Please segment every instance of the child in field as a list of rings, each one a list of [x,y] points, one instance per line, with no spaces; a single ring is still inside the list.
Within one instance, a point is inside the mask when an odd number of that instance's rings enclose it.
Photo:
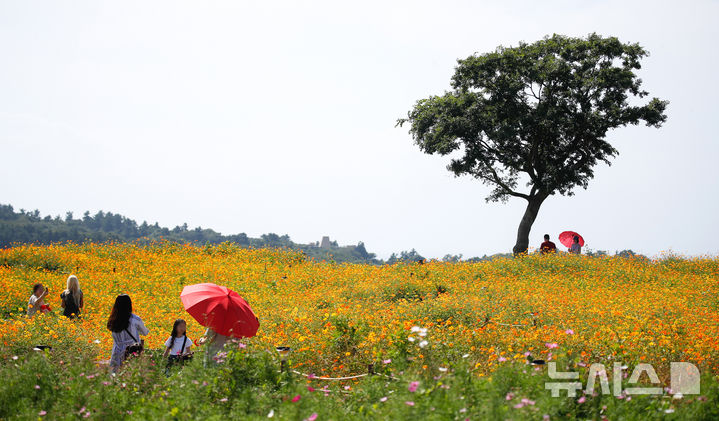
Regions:
[[[27,316],[30,317],[34,316],[36,312],[46,313],[50,311],[50,307],[44,302],[44,299],[47,295],[49,290],[40,283],[36,283],[33,287],[33,293],[29,299],[28,305]]]
[[[191,354],[189,351],[192,345],[192,341],[186,336],[186,322],[182,319],[178,319],[174,322],[171,336],[166,340],[165,345],[166,349],[162,357],[168,358],[168,366],[172,363],[188,359]]]

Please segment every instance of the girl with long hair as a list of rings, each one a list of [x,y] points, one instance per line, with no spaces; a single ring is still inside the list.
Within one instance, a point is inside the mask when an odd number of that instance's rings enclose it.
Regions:
[[[71,319],[79,316],[83,306],[84,306],[83,292],[80,288],[78,278],[74,275],[70,275],[67,280],[66,286],[66,290],[62,292],[60,296],[61,300],[61,305],[63,308],[63,315]]]
[[[191,352],[189,352],[192,342],[186,335],[186,328],[187,328],[185,320],[181,319],[177,319],[174,323],[170,337],[166,340],[165,345],[166,349],[162,357],[180,357],[185,356]]]
[[[182,319],[178,319],[174,322],[170,338],[166,339],[165,346],[166,348],[163,357],[168,359],[167,363],[166,372],[169,376],[169,370],[172,365],[176,363],[181,363],[192,358],[192,353],[190,349],[192,345],[192,341],[186,335],[186,331],[187,327],[186,322]]]
[[[141,318],[132,313],[132,302],[128,294],[122,294],[117,296],[106,326],[112,332],[113,341],[114,341],[110,365],[115,373],[125,359],[126,350],[130,347],[140,343],[140,335],[146,335],[150,332],[145,326]]]

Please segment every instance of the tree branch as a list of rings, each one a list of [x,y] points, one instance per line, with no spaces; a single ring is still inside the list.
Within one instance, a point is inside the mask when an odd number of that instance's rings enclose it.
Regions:
[[[502,181],[498,174],[493,167],[484,160],[481,160],[483,163],[489,170],[492,174],[492,178],[485,176],[481,175],[479,176],[483,178],[488,181],[496,183],[499,186],[508,194],[512,196],[523,198],[527,200],[530,199],[529,195],[517,192],[511,189],[506,183]]]

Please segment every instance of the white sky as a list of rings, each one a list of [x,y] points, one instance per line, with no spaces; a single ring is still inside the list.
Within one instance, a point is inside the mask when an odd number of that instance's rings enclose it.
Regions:
[[[448,89],[456,59],[556,33],[575,36],[596,32],[643,44],[651,53],[640,73],[651,95],[670,101],[667,124],[659,130],[642,126],[620,129],[609,134],[620,154],[611,167],[599,167],[589,189],[569,198],[554,196],[545,201],[529,240],[535,248],[546,231],[554,237],[567,228],[582,233],[591,249],[619,250],[629,248],[651,255],[670,249],[683,254],[717,254],[719,231],[719,143],[717,139],[719,39],[719,2],[547,1],[378,1],[346,2],[206,1],[0,1],[0,202],[51,215],[103,210],[172,227],[181,223],[212,228],[225,234],[244,232],[253,237],[268,232],[290,235],[297,242],[318,241],[324,234],[344,245],[364,241],[368,249],[386,258],[391,252],[414,248],[429,258],[462,253],[465,257],[511,251],[525,202],[517,198],[506,204],[484,204],[489,188],[470,178],[454,178],[445,168],[449,159],[421,154],[405,129],[393,126],[417,100]]]

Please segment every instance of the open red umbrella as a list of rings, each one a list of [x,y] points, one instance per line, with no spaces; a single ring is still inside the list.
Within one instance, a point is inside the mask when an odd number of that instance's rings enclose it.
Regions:
[[[580,246],[584,246],[584,241],[581,235],[573,231],[563,231],[559,236],[559,241],[565,246],[569,248],[573,243],[573,238],[576,236],[580,237],[579,238],[579,242]]]
[[[210,328],[221,335],[237,337],[254,337],[259,327],[259,323],[254,313],[247,302],[237,293],[225,287],[210,283],[202,283],[184,287],[180,297],[186,311],[203,326]]]

